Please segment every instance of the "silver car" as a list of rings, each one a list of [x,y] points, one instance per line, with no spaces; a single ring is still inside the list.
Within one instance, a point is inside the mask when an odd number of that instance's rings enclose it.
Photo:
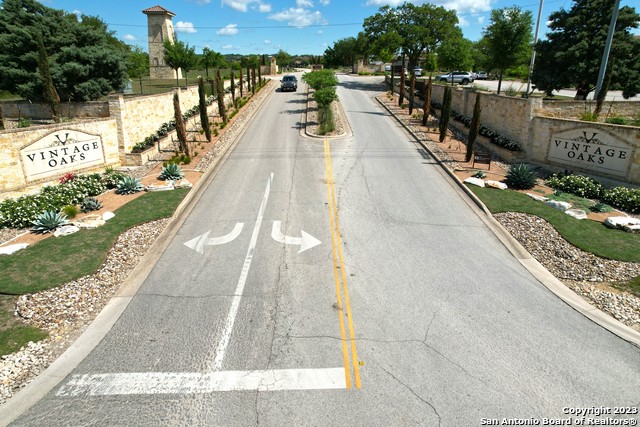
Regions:
[[[447,74],[439,75],[435,78],[436,81],[452,83],[459,83],[465,85],[474,81],[474,78],[471,73],[467,72],[454,71]]]

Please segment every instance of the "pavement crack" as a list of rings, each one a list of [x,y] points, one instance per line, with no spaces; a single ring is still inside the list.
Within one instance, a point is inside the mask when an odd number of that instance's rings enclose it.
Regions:
[[[381,369],[397,382],[405,388],[415,397],[422,402],[432,410],[438,419],[438,426],[440,426],[442,420],[440,415],[434,405],[422,397],[410,387],[405,383],[398,378],[392,373],[374,360],[371,362]]]

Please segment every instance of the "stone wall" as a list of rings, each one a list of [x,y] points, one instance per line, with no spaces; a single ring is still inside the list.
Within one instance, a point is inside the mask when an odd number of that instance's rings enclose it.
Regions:
[[[468,117],[472,117],[476,96],[481,95],[481,123],[502,135],[516,141],[521,145],[523,152],[512,157],[522,161],[528,161],[560,170],[569,169],[598,176],[640,185],[640,128],[636,127],[587,122],[551,117],[547,117],[550,111],[557,111],[557,115],[573,115],[575,111],[584,107],[585,102],[563,101],[545,101],[541,98],[532,98],[526,99],[486,92],[474,92],[473,88],[454,85],[452,92],[452,109]],[[582,130],[588,131],[588,135],[597,134],[604,144],[623,147],[630,162],[624,171],[616,170],[609,173],[598,163],[599,157],[592,157],[597,163],[581,163],[577,161],[573,164],[559,163],[549,154],[552,149],[553,139],[567,133],[574,132],[570,139],[578,138]],[[613,111],[625,111],[637,114],[638,102],[615,102]],[[433,84],[432,101],[442,103],[445,85]],[[420,81],[416,86],[418,93],[424,93],[424,81]],[[457,122],[452,121],[452,125],[463,131],[464,126]],[[398,91],[399,80],[397,77],[394,82]],[[422,99],[418,99],[418,104],[422,105]],[[605,157],[605,165],[610,160]],[[602,151],[607,152],[603,144]],[[591,159],[584,152],[586,159]],[[385,80],[390,83],[388,75]]]
[[[595,101],[591,100],[584,101],[562,100],[544,100],[540,110],[536,113],[541,116],[574,119],[579,119],[581,114],[588,112],[592,112],[595,108]],[[603,120],[606,117],[619,117],[632,118],[640,114],[640,102],[636,101],[617,101],[609,102],[605,101],[601,114]]]
[[[74,130],[94,135],[101,135],[105,164],[89,169],[102,170],[106,167],[120,165],[120,154],[118,148],[118,136],[117,123],[114,118],[108,119],[99,119],[74,123],[65,123],[53,125],[33,126],[26,128],[8,130],[0,132],[0,182],[0,192],[6,192],[17,191],[29,187],[51,181],[51,179],[47,179],[28,182],[26,176],[20,155],[21,150],[41,138],[60,130]],[[73,172],[81,172],[81,169]],[[56,178],[51,182],[57,182]]]
[[[154,133],[164,123],[174,118],[173,101],[173,92],[155,95],[128,97],[121,95],[112,95],[107,103],[95,103],[97,105],[102,104],[101,111],[107,106],[110,117],[102,119],[88,119],[58,124],[42,125],[33,125],[27,128],[11,129],[0,131],[0,192],[4,195],[31,187],[36,187],[47,182],[57,182],[57,178],[37,180],[29,179],[21,158],[21,150],[47,136],[63,130],[82,132],[91,135],[101,136],[104,163],[97,166],[60,171],[60,175],[70,171],[79,172],[86,170],[103,170],[106,166],[135,165],[148,162],[153,155],[152,150],[144,156],[131,154],[132,147]],[[197,105],[199,101],[197,86],[191,86],[184,89],[176,89],[179,93],[181,108],[183,112]],[[218,115],[217,101],[208,107],[209,115]],[[226,93],[224,102],[228,106],[231,102],[231,93]],[[230,81],[226,80],[225,87],[229,87]],[[195,116],[194,123],[200,120]],[[60,135],[64,137],[64,132]]]
[[[0,116],[9,119],[16,119],[22,117],[39,120],[47,120],[52,118],[51,110],[48,104],[44,103],[32,103],[28,101],[5,101],[0,103]],[[61,103],[60,108],[61,117],[78,118],[100,118],[109,117],[109,102],[101,101]]]

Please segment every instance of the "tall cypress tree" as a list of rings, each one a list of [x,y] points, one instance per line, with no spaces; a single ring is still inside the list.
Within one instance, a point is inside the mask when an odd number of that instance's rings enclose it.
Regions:
[[[190,156],[187,140],[186,130],[181,111],[178,93],[174,93],[173,100],[174,111],[174,115],[176,123],[176,131],[179,142],[180,151],[181,151],[188,156]]]
[[[60,122],[60,98],[54,85],[51,75],[49,64],[49,60],[41,33],[38,31],[36,34],[36,40],[38,44],[38,66],[39,72],[43,85],[43,98],[50,106],[53,118],[56,123]]]
[[[239,84],[240,96],[242,99],[243,95],[243,74],[242,67],[240,67],[239,80]]]
[[[224,96],[225,94],[224,89],[224,85],[223,81],[221,77],[220,71],[218,68],[216,75],[216,86],[217,98],[219,113],[224,123],[226,123],[228,119],[227,117],[226,108],[224,102]]]
[[[423,112],[422,125],[426,127],[430,113],[430,107],[432,92],[432,79],[430,75],[427,83],[425,87],[425,99],[423,107]]]
[[[230,88],[232,97],[232,101],[234,108],[237,108],[237,102],[235,94],[235,81],[234,76],[235,72],[232,70],[231,69],[230,82]]]
[[[211,130],[209,122],[206,100],[206,98],[203,78],[199,77],[198,82],[199,106],[200,113],[201,125],[205,133],[206,138],[209,143],[211,140]]]
[[[469,133],[466,152],[465,159],[466,163],[470,161],[473,155],[475,142],[476,141],[480,126],[480,117],[482,109],[481,107],[480,100],[481,96],[480,93],[476,93],[476,98],[474,106],[474,110]]]
[[[451,105],[451,87],[447,85],[444,89],[443,103],[439,125],[439,132],[440,130],[439,139],[440,142],[444,142],[446,135],[447,130],[450,117]]]

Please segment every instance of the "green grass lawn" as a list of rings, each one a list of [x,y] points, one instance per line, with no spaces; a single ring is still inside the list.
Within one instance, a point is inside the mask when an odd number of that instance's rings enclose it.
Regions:
[[[179,190],[147,193],[133,200],[115,211],[116,215],[103,226],[95,229],[86,230],[67,236],[55,238],[51,237],[12,255],[0,257],[0,269],[3,273],[0,277],[0,355],[13,353],[30,341],[37,341],[46,337],[47,332],[26,325],[12,315],[17,295],[31,293],[56,287],[68,282],[93,273],[102,265],[110,249],[119,235],[131,227],[147,222],[171,216],[189,190],[183,189]]]
[[[548,221],[562,236],[566,240],[573,245],[583,250],[604,258],[630,262],[640,262],[640,235],[609,228],[598,222],[587,220],[578,220],[560,211],[547,206],[521,193],[507,190],[502,191],[489,188],[485,188],[469,185],[470,190],[477,195],[492,213],[509,212],[520,212],[535,215]]]

